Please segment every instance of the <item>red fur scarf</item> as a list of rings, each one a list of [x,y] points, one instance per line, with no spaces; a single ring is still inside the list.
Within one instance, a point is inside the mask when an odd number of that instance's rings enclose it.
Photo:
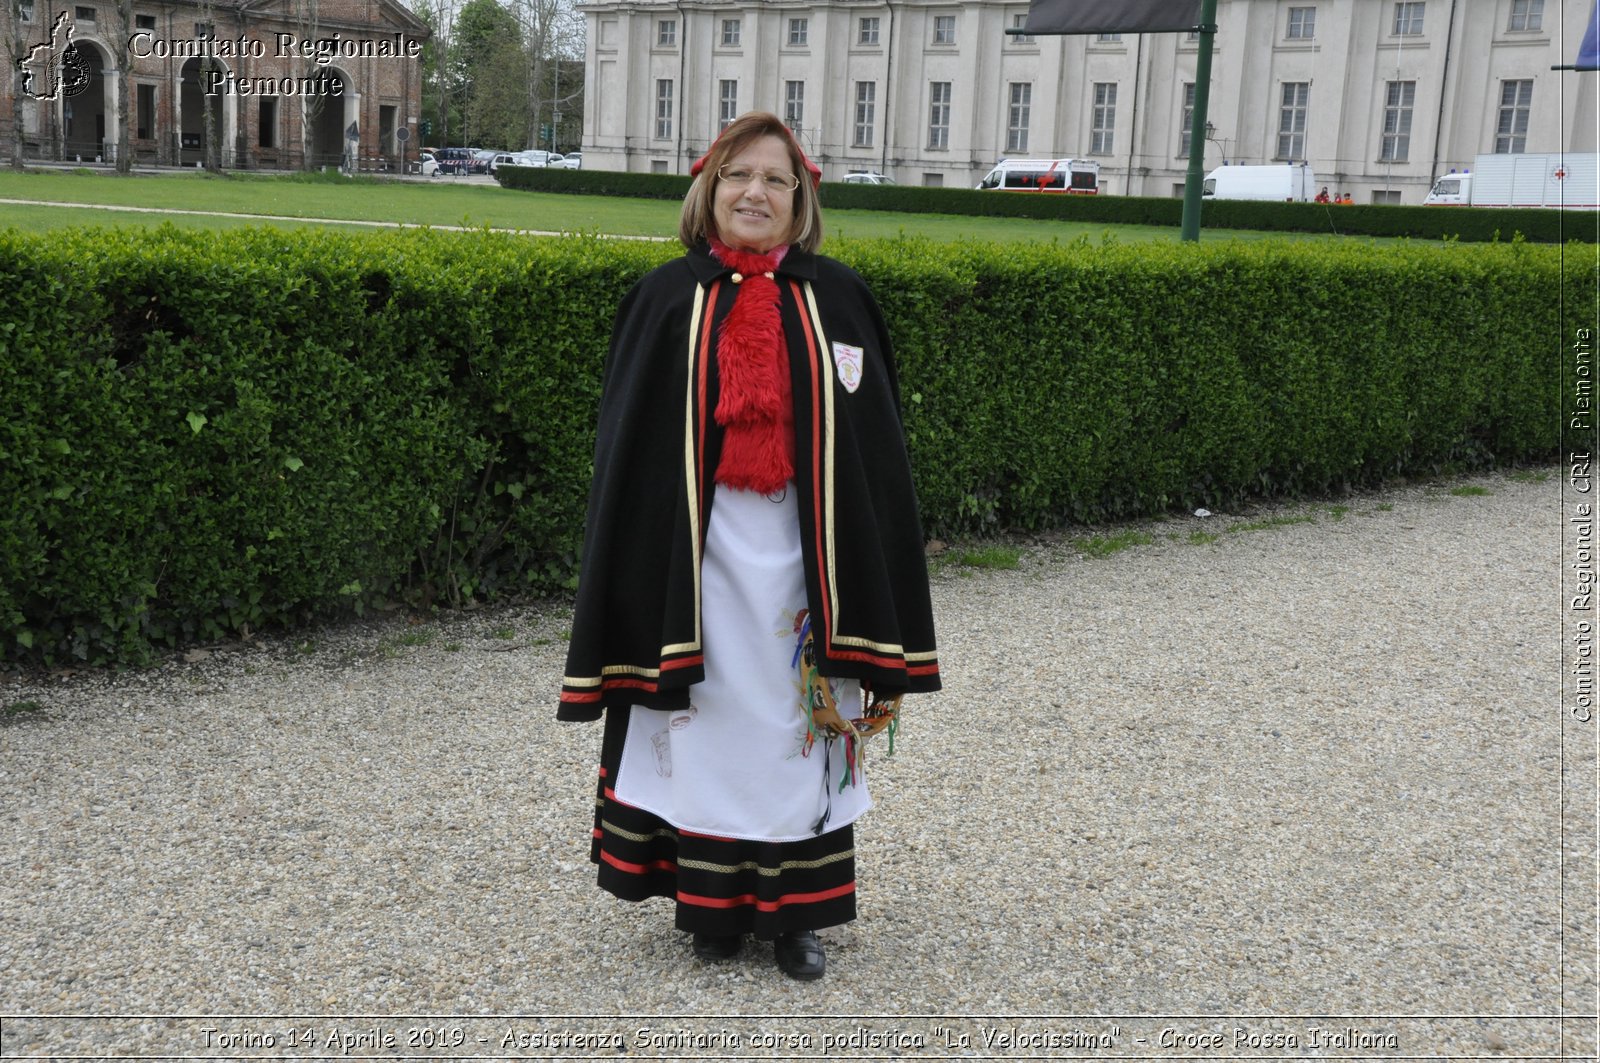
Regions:
[[[782,488],[794,476],[794,424],[788,356],[782,328],[778,288],[773,274],[787,249],[783,247],[765,255],[734,250],[713,237],[710,250],[720,263],[733,269],[738,292],[722,326],[718,345],[719,399],[714,418],[726,430],[715,480],[726,486],[769,494]]]

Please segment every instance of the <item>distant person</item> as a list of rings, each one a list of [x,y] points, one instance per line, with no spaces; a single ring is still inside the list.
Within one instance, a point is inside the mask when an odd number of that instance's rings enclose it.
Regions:
[[[1330,202],[1329,190],[1325,185],[1313,200],[1317,203],[1326,204]]]
[[[1344,193],[1340,202],[1343,205],[1353,205],[1354,202],[1352,193]]]

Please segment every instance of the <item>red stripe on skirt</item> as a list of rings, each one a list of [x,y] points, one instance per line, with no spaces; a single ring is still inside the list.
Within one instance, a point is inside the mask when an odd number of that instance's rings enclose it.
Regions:
[[[667,872],[676,873],[677,867],[673,861],[659,860],[646,864],[641,864],[624,861],[607,851],[602,850],[600,856],[607,863],[621,871],[633,874],[647,874],[653,872]]]
[[[637,902],[659,897],[673,902],[673,924],[680,931],[716,934],[751,934],[768,941],[787,931],[837,926],[856,918],[853,829],[848,826],[814,838],[790,842],[754,842],[680,830],[654,814],[616,800],[615,789],[631,712],[612,710],[605,718],[589,856],[598,866],[598,886],[624,901]],[[780,869],[776,878],[759,874],[756,868]],[[733,871],[708,870],[706,866],[728,865]],[[792,860],[803,866],[782,867]]]
[[[615,802],[620,807],[632,809],[638,807],[622,801],[618,798],[614,790],[610,786],[603,789],[604,796],[607,801]]]
[[[785,895],[770,901],[764,901],[751,894],[728,898],[717,898],[695,895],[679,890],[675,898],[682,903],[714,908],[733,908],[752,904],[760,911],[775,911],[787,904],[804,904],[833,899],[854,892],[856,884],[852,882],[823,891]]]

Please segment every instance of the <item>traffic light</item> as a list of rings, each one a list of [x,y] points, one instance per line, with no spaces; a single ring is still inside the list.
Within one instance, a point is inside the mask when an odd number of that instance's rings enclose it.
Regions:
[[[425,142],[431,137],[431,121],[427,119],[420,120],[420,134]]]

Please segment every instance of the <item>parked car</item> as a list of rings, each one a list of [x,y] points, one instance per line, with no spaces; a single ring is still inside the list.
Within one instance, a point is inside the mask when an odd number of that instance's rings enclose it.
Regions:
[[[518,160],[516,164],[536,168],[543,168],[549,165],[552,153],[542,150],[532,149],[517,153]]]
[[[496,175],[501,166],[510,165],[516,166],[523,165],[516,154],[502,152],[494,154],[489,164],[489,172]]]
[[[895,183],[892,179],[881,173],[873,171],[853,171],[846,174],[843,179],[843,183],[881,185]]]
[[[465,175],[471,172],[472,163],[475,157],[472,150],[460,147],[446,147],[441,149],[436,158],[440,172],[455,175]]]
[[[438,176],[441,171],[436,157],[430,151],[422,151],[419,156],[417,171],[421,176]]]
[[[571,169],[581,169],[582,157],[581,152],[574,151],[565,154],[562,161],[561,165],[566,168]]]
[[[498,152],[492,149],[473,149],[474,156],[471,173],[487,174],[491,172],[491,164]]]

